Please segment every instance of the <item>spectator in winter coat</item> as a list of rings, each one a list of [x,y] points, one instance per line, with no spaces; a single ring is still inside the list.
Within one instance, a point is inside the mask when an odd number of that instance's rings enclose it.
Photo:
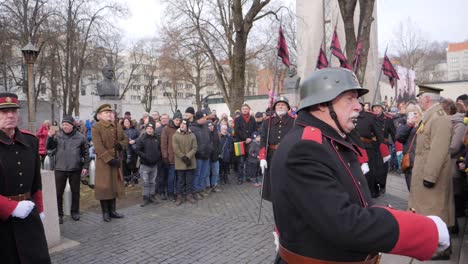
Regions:
[[[206,181],[209,176],[210,172],[210,161],[211,155],[213,148],[211,144],[210,133],[207,125],[208,121],[205,116],[203,111],[197,111],[195,117],[195,121],[190,125],[190,129],[195,136],[196,136],[198,148],[195,156],[196,158],[197,166],[195,170],[194,179],[194,185],[195,199],[199,200],[200,199],[208,195],[208,192],[204,192],[204,188],[206,187]]]
[[[130,177],[129,176],[137,172],[138,168],[136,167],[137,157],[135,150],[133,146],[135,145],[136,141],[139,136],[139,134],[138,130],[134,127],[131,119],[129,118],[124,118],[123,121],[123,129],[129,140],[129,147],[125,150],[124,154],[123,173],[126,180]]]
[[[175,200],[176,186],[176,182],[174,160],[174,151],[172,143],[172,139],[177,130],[180,126],[182,119],[182,114],[178,109],[174,114],[173,119],[169,121],[169,124],[163,128],[161,136],[161,146],[162,160],[165,165],[169,168],[168,175],[168,186],[167,188],[169,199]]]
[[[71,207],[71,215],[73,220],[78,221],[80,220],[79,206],[80,200],[80,176],[87,176],[90,160],[88,142],[84,135],[80,133],[74,125],[74,119],[70,116],[65,116],[62,121],[62,130],[56,134],[56,130],[49,130],[47,142],[47,150],[56,149],[55,166],[55,176],[57,200],[58,207],[59,223],[63,224],[63,195],[66,185],[67,180],[69,182],[72,196]]]
[[[209,123],[208,121],[208,127],[210,131],[210,134],[211,142],[213,150],[211,154],[210,163],[211,180],[209,176],[207,178],[206,185],[208,189],[211,185],[211,191],[214,192],[218,192],[222,191],[218,188],[217,189],[218,184],[220,167],[219,156],[220,158],[221,152],[220,135],[216,128],[214,124],[210,121]]]
[[[235,118],[234,124],[235,136],[235,142],[244,142],[244,146],[247,150],[249,144],[250,144],[251,140],[250,136],[255,130],[256,125],[255,120],[250,114],[250,106],[244,103],[241,108],[241,115]],[[247,160],[247,156],[245,154],[238,157],[238,184],[242,184],[244,179],[244,173],[246,165]]]
[[[248,179],[255,184],[256,187],[261,186],[258,178],[259,172],[259,164],[260,162],[259,158],[259,154],[261,147],[261,137],[259,133],[255,132],[252,135],[252,140],[251,144],[249,144],[248,154],[247,175]]]
[[[228,132],[228,126],[226,125],[221,125],[220,132],[220,143],[221,147],[220,156],[220,183],[225,184],[229,183],[230,165],[232,160],[233,154],[233,139],[231,133]]]
[[[155,190],[157,171],[157,165],[161,160],[160,145],[159,141],[155,135],[154,130],[155,126],[154,123],[148,123],[145,128],[145,133],[141,137],[137,139],[135,151],[140,158],[140,175],[143,181],[143,204],[140,205],[143,207],[153,202],[157,202],[154,196],[155,194]]]
[[[396,136],[396,140],[403,144],[403,155],[405,155],[410,149],[410,165],[408,169],[404,171],[405,177],[406,182],[408,190],[410,191],[411,179],[412,173],[412,169],[414,164],[415,156],[416,142],[415,138],[417,129],[422,116],[422,111],[419,106],[413,103],[409,103],[407,107],[406,106],[407,120],[402,125],[398,126]],[[412,143],[413,145],[409,150]]]
[[[194,179],[193,178],[194,172],[197,165],[195,155],[197,151],[197,141],[195,135],[188,128],[189,120],[183,120],[180,125],[180,127],[172,137],[172,143],[174,151],[174,162],[177,179],[177,196],[176,205],[178,206],[182,204],[185,199],[192,204],[195,203],[193,196],[194,191],[193,186]]]
[[[168,180],[169,166],[165,164],[167,163],[160,162],[158,165],[158,172],[156,188],[158,188],[154,191],[159,194],[162,200],[167,200],[168,186]],[[160,115],[159,120],[160,126],[156,125],[155,134],[159,141],[161,142],[161,137],[163,129],[168,125],[169,121],[170,120],[169,115],[164,113],[165,114]]]
[[[45,120],[37,132],[36,135],[38,137],[39,141],[39,154],[41,159],[41,163],[43,167],[43,162],[45,157],[47,153],[46,148],[46,142],[50,128],[50,122],[49,120]]]

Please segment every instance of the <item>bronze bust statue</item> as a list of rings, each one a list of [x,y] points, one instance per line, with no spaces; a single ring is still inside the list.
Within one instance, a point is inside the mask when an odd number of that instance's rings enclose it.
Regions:
[[[284,79],[284,90],[297,90],[299,86],[300,81],[300,77],[297,76],[296,66],[290,66],[289,71],[289,76]]]
[[[104,77],[104,78],[101,82],[97,83],[97,88],[98,96],[99,94],[101,100],[105,99],[112,100],[118,100],[120,94],[118,86],[118,84],[113,81],[114,73],[113,67],[111,65],[107,65],[102,68],[102,73]]]

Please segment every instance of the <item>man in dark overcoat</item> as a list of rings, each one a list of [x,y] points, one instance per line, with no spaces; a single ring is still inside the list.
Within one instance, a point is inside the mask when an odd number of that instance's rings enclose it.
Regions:
[[[19,105],[17,95],[12,93],[0,93],[0,263],[51,263],[43,225],[41,220],[44,219],[40,165],[40,160],[38,148],[38,139],[28,131],[19,130],[17,126]]]
[[[301,84],[301,101],[295,126],[282,141],[273,158],[271,165],[272,192],[274,216],[279,236],[279,253],[275,263],[350,263],[374,264],[379,262],[379,252],[409,256],[421,260],[431,259],[437,253],[450,247],[450,240],[446,224],[437,216],[426,216],[374,205],[357,157],[361,154],[358,147],[348,138],[355,126],[361,107],[357,98],[369,91],[361,87],[353,72],[343,68],[326,68],[315,72]]]

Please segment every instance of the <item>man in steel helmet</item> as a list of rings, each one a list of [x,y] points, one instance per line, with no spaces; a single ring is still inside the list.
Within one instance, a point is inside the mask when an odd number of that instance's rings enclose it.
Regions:
[[[297,263],[379,263],[377,252],[383,252],[408,256],[423,260],[429,259],[450,246],[448,231],[444,222],[437,216],[424,216],[408,212],[373,206],[370,192],[358,161],[359,150],[350,138],[349,133],[353,131],[361,108],[357,98],[369,91],[360,86],[355,76],[351,71],[341,68],[327,68],[315,72],[301,84],[301,101],[298,115],[294,128],[284,137],[271,162],[271,181],[274,216],[279,235],[279,254],[275,262],[292,264]]]

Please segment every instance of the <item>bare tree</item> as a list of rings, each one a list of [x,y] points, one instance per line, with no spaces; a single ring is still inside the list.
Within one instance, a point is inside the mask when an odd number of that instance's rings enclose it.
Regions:
[[[137,75],[136,80],[143,78],[144,83],[143,88],[141,102],[145,111],[150,112],[152,108],[153,101],[157,96],[157,89],[160,84],[157,79],[158,67],[158,51],[155,39],[150,39],[142,41],[141,52],[143,54],[142,65],[141,65]]]
[[[189,0],[187,1],[167,1],[168,5],[168,9],[173,15],[174,22],[184,28],[188,28],[196,32],[208,55],[215,73],[217,84],[231,112],[240,108],[244,100],[245,86],[245,78],[247,51],[247,44],[249,36],[255,22],[268,15],[275,13],[264,8],[270,3],[270,0],[253,0],[249,1],[235,0]]]
[[[357,35],[356,37],[354,20],[356,5],[357,7],[358,0],[338,0],[342,18],[344,23],[346,42],[346,52],[348,59],[352,59],[354,57],[357,44],[359,40],[362,42],[362,50],[359,67],[356,76],[361,84],[365,78],[365,73],[367,65],[367,60],[370,43],[369,44],[371,27],[374,20],[373,13],[375,0],[359,0],[359,15]]]
[[[409,69],[414,70],[420,61],[425,57],[428,47],[428,41],[424,36],[421,30],[410,20],[412,19],[408,17],[405,21],[401,21],[398,27],[394,32],[394,39],[393,44],[396,48],[397,55],[399,59],[401,65]]]

